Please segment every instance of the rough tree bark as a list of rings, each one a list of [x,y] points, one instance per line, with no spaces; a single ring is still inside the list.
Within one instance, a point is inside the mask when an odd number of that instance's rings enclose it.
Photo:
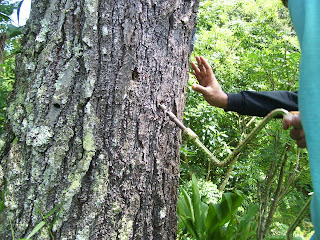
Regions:
[[[42,219],[38,209],[45,214],[61,203],[61,212],[51,231],[56,239],[176,239],[176,208],[179,167],[180,132],[156,105],[160,100],[181,118],[184,106],[191,43],[199,0],[136,0],[132,1],[84,0],[35,0],[22,44],[22,53],[17,60],[15,88],[9,102],[6,130],[1,139],[0,191],[4,194],[4,208],[0,215],[0,239],[11,239],[10,218],[16,238],[25,237]],[[34,239],[51,239],[45,226]]]

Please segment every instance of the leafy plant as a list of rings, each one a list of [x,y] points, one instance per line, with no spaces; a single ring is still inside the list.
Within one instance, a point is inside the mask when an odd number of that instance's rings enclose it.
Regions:
[[[15,78],[15,57],[18,52],[19,54],[20,44],[19,37],[22,32],[23,26],[15,26],[12,21],[10,17],[16,9],[17,13],[18,21],[21,7],[23,0],[18,2],[12,3],[12,1],[0,1],[0,34],[1,38],[0,47],[0,70],[1,74],[0,81],[0,135],[2,132],[3,124],[4,124],[6,117],[7,97],[10,91],[12,91]]]
[[[227,0],[223,1],[201,0],[199,9],[197,31],[194,44],[194,50],[190,60],[195,61],[195,56],[200,55],[206,58],[214,71],[215,75],[223,90],[228,93],[234,93],[245,90],[265,91],[278,90],[297,90],[300,53],[298,41],[291,23],[288,9],[284,8],[280,0],[272,0],[268,1],[260,0]],[[290,141],[288,132],[282,130],[282,120],[274,120],[256,138],[239,157],[233,170],[229,172],[226,168],[215,167],[207,161],[201,152],[192,145],[183,145],[181,157],[181,172],[182,184],[190,180],[192,174],[215,183],[220,188],[226,182],[225,189],[239,189],[246,195],[245,206],[259,202],[261,206],[260,210],[271,204],[278,182],[272,181],[268,184],[268,175],[280,176],[275,169],[271,173],[270,166],[278,163],[286,142]],[[260,119],[247,116],[242,116],[209,106],[204,100],[202,96],[191,89],[191,85],[197,81],[191,72],[190,74],[184,118],[184,124],[192,129],[199,137],[203,144],[222,162],[226,157],[251,130],[259,123]],[[268,231],[267,236],[284,235],[281,226],[290,225],[299,213],[304,203],[308,198],[308,193],[312,191],[307,152],[303,151],[300,158],[299,170],[296,174],[296,179],[290,189],[279,201],[272,219],[272,231]],[[288,162],[284,171],[284,179],[288,179],[295,170],[297,159],[297,149],[294,145],[288,154]],[[299,225],[305,239],[310,231],[310,214]],[[257,194],[259,191],[270,195],[266,201],[262,201]],[[261,219],[267,215],[261,212]]]
[[[5,194],[7,190],[7,182],[5,178],[4,180],[4,184],[2,185],[4,185],[3,189],[1,193],[0,210],[0,215],[1,213],[4,209],[5,207],[4,202],[5,204]]]
[[[254,234],[254,230],[252,228],[250,222],[257,212],[257,206],[255,205],[250,206],[247,213],[241,217],[236,217],[235,213],[244,199],[244,195],[240,191],[236,191],[233,193],[223,193],[221,201],[216,204],[207,204],[201,201],[201,198],[199,192],[198,182],[195,176],[192,176],[192,196],[190,197],[186,191],[182,188],[182,194],[179,198],[178,203],[178,218],[183,224],[188,234],[190,234],[195,240],[224,239],[247,239]]]
[[[13,49],[5,51],[4,58],[5,58],[3,64],[0,65],[2,72],[1,70],[0,83],[0,135],[2,132],[3,125],[4,123],[6,118],[7,100],[8,94],[12,91],[15,79],[15,54],[11,55],[11,52],[15,52],[19,47],[19,44],[16,39],[14,39],[10,41],[12,48]]]
[[[61,204],[59,204],[51,210],[48,214],[44,215],[39,207],[37,207],[38,212],[39,212],[42,217],[42,221],[36,225],[28,235],[26,238],[18,239],[16,240],[31,240],[31,236],[32,237],[36,234],[45,226],[46,226],[50,234],[51,238],[52,239],[54,240],[54,237],[51,230],[53,226],[57,220],[60,214],[61,208]],[[12,240],[15,240],[14,232],[12,223],[10,219],[9,218],[11,228],[12,236]],[[57,211],[58,211],[57,215],[56,215],[51,223],[48,222],[47,219],[52,216]]]
[[[10,38],[16,37],[16,36],[21,34],[23,27],[20,27],[16,26],[12,23],[11,16],[14,12],[15,11],[17,11],[17,17],[19,22],[20,12],[20,11],[23,1],[23,0],[22,1],[13,3],[9,1],[0,1],[0,31],[3,32],[7,32],[7,36]]]

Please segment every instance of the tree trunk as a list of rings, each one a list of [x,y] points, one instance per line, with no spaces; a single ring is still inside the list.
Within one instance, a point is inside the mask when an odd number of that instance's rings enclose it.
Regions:
[[[1,140],[0,191],[5,194],[3,208],[0,218],[0,239],[11,239],[10,219],[16,239],[26,237],[45,215],[57,206],[61,209],[60,214],[56,211],[44,220],[49,224],[54,223],[53,228],[43,227],[34,239],[176,239],[176,207],[179,170],[180,131],[156,105],[160,100],[181,118],[183,113],[193,31],[199,0],[118,1],[66,0],[36,0],[27,25],[21,54],[17,60],[15,88],[9,102],[6,130]]]

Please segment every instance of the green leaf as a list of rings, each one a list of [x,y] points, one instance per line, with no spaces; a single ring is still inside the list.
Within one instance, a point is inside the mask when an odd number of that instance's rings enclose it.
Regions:
[[[195,221],[196,232],[197,232],[199,239],[203,239],[206,231],[206,226],[205,224],[208,207],[208,205],[202,202],[200,196],[198,184],[198,182],[195,176],[193,174],[192,179],[192,203],[194,211]]]
[[[4,179],[4,188],[1,194],[0,210],[0,213],[4,210],[5,206],[4,204],[5,200],[5,194],[7,190],[7,181],[8,180]]]
[[[15,240],[14,231],[12,223],[10,218],[9,217],[10,229],[11,227],[12,240]]]
[[[224,193],[223,196],[225,199],[227,203],[228,208],[231,213],[232,210],[232,200],[233,202],[232,197],[233,194],[231,193]]]
[[[227,228],[223,229],[221,228],[228,222],[233,220],[232,215],[237,208],[241,205],[243,198],[244,200],[244,195],[239,191],[234,192],[236,193],[223,193],[221,202],[217,204],[213,204],[209,205],[209,208],[206,221],[206,228],[208,229],[207,238],[208,239],[215,239],[217,235],[216,235],[218,231],[221,237],[224,234],[229,234],[227,233],[231,230]],[[232,227],[232,223],[230,227],[231,229]]]
[[[40,223],[36,225],[36,226],[27,237],[28,240],[30,238],[37,233],[46,223],[45,221],[41,221]]]
[[[7,27],[6,32],[7,30],[8,38],[12,38],[17,36],[21,34],[22,34],[23,27],[22,26],[18,27],[15,26],[11,24],[8,24]]]
[[[237,227],[237,221],[234,215],[232,215],[227,227],[222,226],[222,234],[224,237],[224,239],[234,239],[235,234]],[[238,240],[240,239],[235,239]]]
[[[179,197],[178,202],[177,210],[180,218],[185,226],[187,230],[193,237],[197,238],[197,234],[195,228],[194,222],[195,222],[193,206],[192,207],[192,202],[190,197],[184,189],[182,189],[182,196]]]
[[[191,151],[187,148],[181,147],[181,152],[189,156],[192,155],[196,155],[197,154],[196,151]]]
[[[219,204],[214,204],[213,206],[215,210],[217,218],[218,221],[221,222],[222,222],[223,218],[223,213],[224,211],[222,210],[221,203],[217,203]],[[220,226],[220,223],[219,224]]]
[[[221,220],[220,221],[219,218],[217,214],[217,210],[220,211],[220,205],[218,204],[210,204],[209,207],[206,220],[207,235],[207,239],[214,239],[214,234],[215,236],[216,232],[221,225],[220,226]],[[220,219],[221,219],[221,212],[220,214]]]
[[[50,230],[56,222],[60,215],[62,209],[60,207],[58,214],[57,215],[53,220],[49,227]]]
[[[194,212],[191,199],[187,193],[183,188],[182,191],[182,197],[179,197],[178,202],[178,211],[179,215],[191,218],[192,222],[194,222]]]
[[[258,210],[258,204],[253,204],[248,207],[248,211],[247,213],[240,222],[238,228],[239,233],[241,233],[244,229],[245,227],[249,226],[249,223],[256,214],[257,214]]]
[[[194,238],[198,238],[198,236],[195,227],[194,229],[194,224],[191,219],[191,218],[180,216],[181,219],[185,226],[187,230]]]
[[[18,137],[15,137],[13,141],[12,140],[12,145],[13,145],[18,142]]]
[[[10,20],[10,16],[13,12],[16,7],[15,4],[13,4],[1,3],[0,6],[0,21],[8,21]]]
[[[10,20],[10,16],[7,15],[0,12],[0,21],[9,21]]]
[[[54,208],[47,214],[42,218],[45,219],[49,217],[56,211],[57,211],[57,210],[61,205],[61,203],[59,204]]]

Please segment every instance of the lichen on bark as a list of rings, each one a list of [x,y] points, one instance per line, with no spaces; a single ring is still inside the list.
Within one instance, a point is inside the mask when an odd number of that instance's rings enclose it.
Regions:
[[[180,131],[169,121],[157,107],[157,101],[162,100],[181,118],[184,105],[191,42],[198,4],[197,0],[186,1],[178,0],[156,1],[91,1],[87,0],[75,1],[53,1],[35,0],[30,19],[26,27],[21,54],[17,60],[17,78],[14,91],[9,101],[6,135],[11,136],[0,143],[2,154],[0,175],[3,186],[3,179],[7,180],[7,192],[5,198],[5,209],[0,215],[0,239],[9,239],[11,234],[8,217],[12,222],[16,237],[25,237],[42,219],[38,206],[44,214],[61,204],[61,212],[51,230],[55,239],[176,239],[176,207],[179,172],[179,161]],[[49,239],[48,229],[44,228],[34,239]],[[53,221],[54,215],[47,221]]]

